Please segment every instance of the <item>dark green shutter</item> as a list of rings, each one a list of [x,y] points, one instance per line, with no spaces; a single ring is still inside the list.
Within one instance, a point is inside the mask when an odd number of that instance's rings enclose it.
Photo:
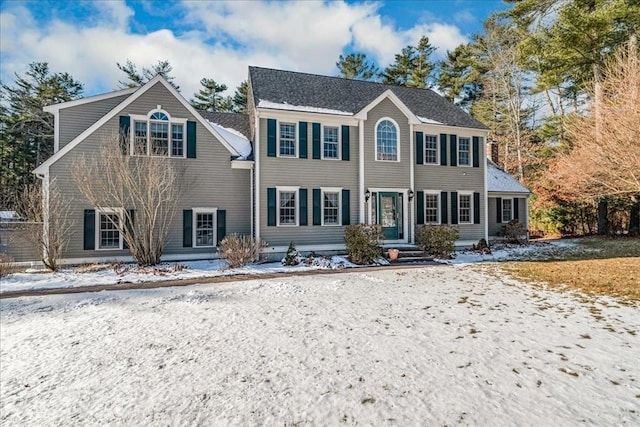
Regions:
[[[321,195],[321,189],[313,189],[313,225],[321,225],[322,221],[321,220],[321,202],[322,204]]]
[[[457,166],[457,136],[455,135],[450,135],[450,162],[451,166]]]
[[[479,161],[480,157],[479,156],[480,149],[479,145],[479,137],[474,136],[473,139],[473,167],[479,167],[480,162]]]
[[[342,189],[342,205],[341,207],[342,211],[342,225],[350,225],[350,190],[346,189]]]
[[[307,122],[299,122],[299,158],[307,158],[308,148],[308,129]]]
[[[128,154],[129,152],[130,125],[130,116],[119,116],[120,140],[120,145],[122,154]]]
[[[218,210],[216,220],[216,241],[217,239],[216,245],[219,246],[221,242],[226,236],[226,210]]]
[[[187,158],[196,158],[196,122],[192,121],[187,121]]]
[[[84,225],[83,248],[85,250],[95,250],[95,214],[96,216],[95,210],[91,209],[84,209]]]
[[[342,144],[341,150],[342,158],[343,161],[349,161],[350,159],[350,130],[349,126],[343,125],[342,128],[342,140],[341,144]]]
[[[193,247],[193,214],[192,210],[183,210],[183,247]]]
[[[276,188],[267,188],[267,226],[276,226]]]
[[[420,165],[424,164],[424,137],[423,132],[416,132],[415,135],[416,158],[416,164]]]
[[[447,165],[447,134],[440,134],[440,165],[445,166]]]
[[[312,123],[312,143],[313,159],[320,159],[321,157],[320,127],[320,123]]]
[[[474,221],[473,219],[474,224],[480,224],[480,193],[478,192],[474,192],[473,195],[473,203]]]
[[[496,204],[497,208],[496,210],[497,214],[496,217],[496,221],[498,224],[502,223],[502,198],[497,198],[496,200]]]
[[[276,119],[267,119],[267,156],[272,157],[276,157]]]
[[[299,205],[299,226],[308,226],[308,190],[300,188],[299,191],[299,196],[300,200]]]
[[[514,198],[513,201],[513,219],[519,220],[519,203],[518,198]]]
[[[133,228],[135,220],[135,212],[133,209],[129,209],[131,210],[128,210],[128,217],[125,218],[125,226],[127,234],[133,238],[134,236],[134,228]],[[123,248],[128,250],[129,246],[123,236]]]
[[[417,214],[416,216],[417,220],[417,224],[424,224],[425,222],[425,215],[424,200],[425,196],[423,191],[419,191],[417,194],[416,199],[416,204]]]
[[[447,224],[448,222],[448,206],[447,199],[448,201],[448,196],[447,192],[443,191],[441,192],[440,203],[441,203],[440,210],[441,215],[440,216],[440,223],[443,224]]]
[[[458,224],[458,193],[456,192],[451,192],[451,224]]]

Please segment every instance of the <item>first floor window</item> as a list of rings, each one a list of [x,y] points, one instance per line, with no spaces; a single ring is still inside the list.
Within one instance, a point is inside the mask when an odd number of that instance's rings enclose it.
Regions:
[[[295,145],[296,147],[296,125],[293,123],[280,123],[279,153],[280,156],[296,157]]]
[[[471,210],[471,194],[460,194],[459,197],[459,223],[472,223]]]
[[[121,222],[121,216],[116,210],[105,210],[103,211],[98,211],[97,217],[98,227],[97,226],[98,234],[98,249],[122,249]]]
[[[328,191],[323,193],[323,225],[340,225],[340,218],[339,214],[340,206],[340,193],[337,191]]]
[[[438,141],[436,135],[425,135],[424,163],[427,164],[438,164]]]
[[[425,224],[439,224],[439,194],[431,193],[427,193],[424,195],[425,217]]]
[[[194,218],[195,224],[194,228],[195,238],[195,247],[210,247],[214,246],[214,222],[215,212],[197,212],[196,210]]]
[[[329,159],[338,159],[338,152],[339,134],[338,127],[331,127],[325,126],[324,129],[323,154],[323,157]]]
[[[279,191],[279,211],[278,215],[279,221],[279,225],[297,225],[296,206],[296,195],[297,191]]]
[[[470,138],[460,137],[458,144],[458,165],[466,166],[470,166]]]
[[[507,222],[511,221],[513,218],[513,203],[512,199],[504,199],[503,197],[502,202],[502,221],[506,223]]]

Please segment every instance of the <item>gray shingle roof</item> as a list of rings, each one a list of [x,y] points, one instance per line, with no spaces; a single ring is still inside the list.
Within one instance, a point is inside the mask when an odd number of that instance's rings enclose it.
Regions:
[[[514,177],[498,167],[494,162],[487,158],[487,191],[490,192],[518,193],[531,194],[531,191],[523,185]]]
[[[211,122],[216,123],[224,127],[233,129],[241,133],[248,139],[250,139],[250,119],[248,114],[223,112],[211,112],[202,110],[198,110],[198,113],[205,119]]]
[[[276,103],[344,111],[355,114],[389,89],[417,116],[436,121],[446,125],[462,127],[486,129],[486,127],[464,111],[430,89],[410,88],[363,81],[257,67],[249,67],[249,76],[256,108],[260,100]]]

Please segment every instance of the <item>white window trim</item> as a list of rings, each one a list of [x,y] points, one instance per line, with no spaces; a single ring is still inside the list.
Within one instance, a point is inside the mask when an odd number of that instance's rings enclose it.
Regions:
[[[465,225],[474,223],[474,208],[473,203],[474,205],[473,192],[471,191],[458,191],[457,199],[458,215],[458,224],[463,224]],[[461,221],[461,210],[460,208],[461,204],[460,202],[461,196],[470,196],[470,208],[469,221]]]
[[[457,138],[457,166],[462,167],[472,167],[473,163],[473,154],[472,141],[472,137],[462,136],[463,137],[459,136]],[[469,142],[468,146],[469,148],[468,152],[469,154],[468,158],[469,162],[469,163],[464,165],[460,163],[460,140],[463,139],[467,139]]]
[[[192,248],[213,248],[217,247],[217,214],[218,208],[192,208]],[[197,213],[213,213],[213,245],[199,246],[197,244],[197,228],[196,230],[197,222]]]
[[[341,125],[323,124],[321,126],[321,159],[326,160],[341,160],[342,156],[341,148],[342,138]],[[324,137],[325,131],[325,127],[337,128],[337,134],[338,138],[337,143],[337,157],[334,158],[330,157],[325,157],[324,145],[325,143]]]
[[[401,160],[401,149],[400,151],[401,143],[401,135],[400,128],[395,120],[389,117],[381,117],[376,123],[374,129],[374,149],[375,151],[374,156],[374,161],[379,162],[392,162],[399,163]],[[397,160],[378,160],[378,135],[377,130],[378,126],[381,122],[387,120],[392,122],[396,128],[397,140]]]
[[[427,222],[426,208],[426,203],[424,203],[424,225],[441,225],[441,192],[436,190],[424,190],[423,192],[424,196],[429,195],[433,195],[437,196],[437,222]]]
[[[343,187],[321,187],[321,226],[331,227],[342,226],[342,193]],[[338,224],[325,224],[325,219],[324,213],[325,209],[324,202],[324,197],[325,193],[338,193]]]
[[[129,140],[129,152],[131,156],[142,157],[151,157],[186,158],[187,154],[187,143],[188,139],[187,134],[187,119],[174,118],[166,111],[160,108],[157,108],[152,110],[146,115],[129,114],[130,119]],[[168,156],[156,156],[151,154],[150,127],[150,122],[159,123],[168,123]],[[147,134],[146,154],[135,154],[134,146],[135,136],[135,122],[146,122],[146,136]],[[172,150],[172,124],[181,124],[183,127],[183,156],[174,156],[171,154]],[[155,112],[160,112],[168,116],[169,121],[153,120],[150,118]]]
[[[501,208],[501,213],[502,223],[509,223],[514,217],[514,205],[513,198],[502,198],[501,203],[500,210]],[[504,204],[505,200],[510,200],[511,202],[511,216],[512,217],[507,220],[505,220],[504,213]]]
[[[429,134],[424,133],[426,134],[423,134],[423,165],[434,166],[439,166],[440,164],[440,140],[439,135]],[[434,136],[436,139],[436,162],[434,163],[427,163],[426,158],[426,154],[427,150],[426,145],[427,140],[426,139],[427,136]]]
[[[277,220],[276,225],[279,227],[299,227],[299,211],[300,207],[299,186],[276,186],[276,214]],[[281,192],[296,192],[296,202],[294,211],[295,213],[295,224],[281,224],[280,221],[281,218],[280,211],[281,206],[280,201],[280,196]]]
[[[276,147],[276,156],[283,158],[299,158],[299,123],[297,122],[286,121],[282,120],[283,121],[277,121]],[[295,155],[282,155],[280,151],[281,133],[281,124],[287,124],[295,126],[294,151]]]
[[[108,251],[123,250],[124,246],[123,233],[123,226],[124,210],[123,208],[101,207],[97,207],[95,210],[95,251]],[[100,218],[101,214],[114,214],[114,213],[118,215],[119,219],[118,229],[119,235],[119,244],[118,248],[100,248]]]

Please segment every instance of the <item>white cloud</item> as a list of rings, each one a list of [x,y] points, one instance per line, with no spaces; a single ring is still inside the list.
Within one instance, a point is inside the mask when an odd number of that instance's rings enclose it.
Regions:
[[[394,54],[408,44],[416,44],[422,34],[427,34],[440,55],[466,40],[456,26],[436,23],[420,23],[403,31],[381,17],[376,3],[308,2],[186,2],[178,6],[183,16],[181,25],[191,30],[182,34],[168,28],[140,35],[129,30],[138,24],[133,10],[121,2],[94,2],[95,14],[90,21],[66,21],[55,18],[44,22],[36,22],[30,11],[18,2],[5,7],[0,15],[0,52],[3,58],[0,71],[2,80],[12,79],[14,71],[22,75],[31,61],[47,61],[53,71],[66,71],[85,84],[87,95],[114,89],[125,75],[116,68],[116,62],[122,63],[129,59],[140,66],[150,66],[160,60],[168,59],[174,68],[173,74],[187,99],[198,89],[201,77],[211,77],[228,85],[230,94],[247,75],[247,65],[253,65],[326,74],[334,74],[337,57],[347,48],[365,52],[383,68],[393,61]]]

